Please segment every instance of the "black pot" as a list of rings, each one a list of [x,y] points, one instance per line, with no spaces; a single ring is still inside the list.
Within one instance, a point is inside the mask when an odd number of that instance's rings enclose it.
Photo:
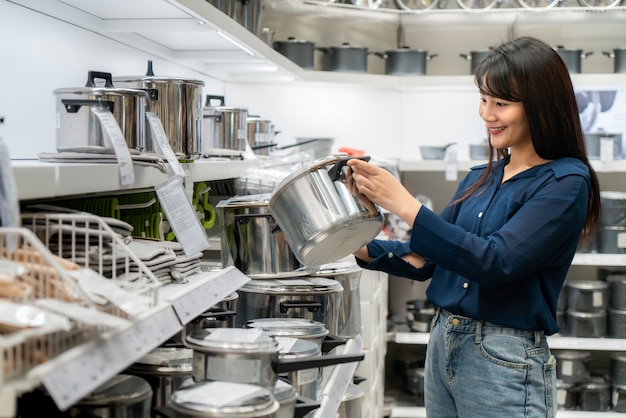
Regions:
[[[323,71],[354,72],[367,72],[367,58],[369,54],[368,49],[364,47],[358,47],[352,46],[348,43],[344,43],[340,46],[336,47],[327,47],[315,48],[324,53],[324,58],[322,64]]]
[[[575,74],[581,73],[581,64],[582,58],[586,58],[588,56],[593,54],[593,52],[589,52],[583,53],[581,49],[574,49],[566,48],[562,46],[557,46],[556,49],[557,52],[563,60],[567,67],[570,73]]]
[[[619,48],[613,49],[613,52],[603,52],[603,54],[609,57],[614,59],[614,73],[626,73],[626,47]]]
[[[315,44],[312,42],[303,40],[299,40],[294,37],[290,37],[284,41],[275,41],[273,45],[275,50],[279,52],[301,67],[307,69],[312,69],[314,65],[314,56]]]
[[[426,75],[426,65],[427,61],[437,56],[437,54],[433,54],[429,55],[427,51],[421,50],[413,50],[406,46],[395,50],[386,51],[384,54],[377,54],[386,60],[385,65],[385,74],[390,75]]]
[[[460,57],[464,58],[471,62],[470,67],[471,74],[475,74],[474,73],[477,67],[487,55],[491,52],[492,48],[487,48],[489,49],[485,49],[470,51],[470,54],[460,54]]]

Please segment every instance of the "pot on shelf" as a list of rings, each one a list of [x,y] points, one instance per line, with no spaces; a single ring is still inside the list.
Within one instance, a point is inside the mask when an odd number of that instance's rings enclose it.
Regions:
[[[603,54],[610,58],[614,60],[614,73],[626,73],[626,47],[619,47],[621,48],[616,48],[611,52],[604,51]]]
[[[273,46],[275,50],[279,52],[304,69],[312,69],[314,66],[314,58],[315,44],[310,41],[296,39],[295,37],[288,37],[288,39],[283,41],[274,41]]]
[[[555,49],[566,65],[568,69],[571,74],[576,74],[581,73],[581,63],[582,59],[587,57],[593,54],[593,52],[584,52],[580,49],[569,48],[559,45]]]
[[[375,53],[375,55],[379,56],[385,60],[385,74],[390,75],[425,75],[427,62],[428,61],[438,56],[437,54],[430,54],[426,51],[422,50],[411,49],[407,46],[402,47],[394,50],[385,51],[385,54]]]
[[[224,150],[245,151],[247,143],[247,108],[242,108],[225,106],[224,96],[207,95],[205,105],[202,111],[202,135],[203,139],[202,146],[202,153],[205,155],[210,155],[214,149]],[[212,104],[212,100],[216,100],[220,103],[216,106]]]
[[[371,54],[366,47],[361,47],[353,46],[346,42],[339,46],[327,47],[318,47],[314,49],[323,52],[322,69],[325,71],[350,72],[363,73],[367,72],[367,59],[369,54]]]
[[[460,58],[461,57],[469,61],[470,61],[470,74],[474,74],[475,70],[483,59],[487,57],[493,48],[486,48],[488,49],[471,50],[469,54],[460,54]]]

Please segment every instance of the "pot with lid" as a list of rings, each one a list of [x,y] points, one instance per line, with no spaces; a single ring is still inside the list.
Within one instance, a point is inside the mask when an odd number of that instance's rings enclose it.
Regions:
[[[205,106],[203,110],[203,139],[202,150],[204,155],[212,155],[211,149],[245,151],[247,143],[247,108],[229,107],[225,106],[224,96],[207,95]],[[216,106],[212,105],[212,100],[216,100],[220,103]]]
[[[610,58],[614,60],[614,73],[626,73],[626,47],[614,48],[612,52],[604,51],[603,50],[603,54]]]
[[[312,69],[314,66],[314,58],[315,44],[310,41],[296,39],[295,37],[291,36],[287,40],[279,41],[274,41],[273,45],[274,49],[291,60],[296,64],[305,69]]]
[[[580,49],[569,48],[559,45],[555,49],[564,62],[568,69],[571,74],[581,73],[581,63],[582,59],[587,57],[593,54],[593,52],[584,52]]]
[[[148,68],[145,76],[117,76],[113,78],[116,85],[143,89],[151,92],[151,109],[159,118],[172,149],[177,155],[188,157],[198,157],[202,150],[202,89],[204,85],[204,81],[176,77],[156,76],[153,71],[152,61],[148,61]],[[154,151],[150,142],[146,141],[149,145],[148,150]]]
[[[275,147],[273,127],[271,120],[265,119],[257,115],[252,115],[247,118],[247,139],[248,143],[253,149],[255,154],[262,155],[269,155],[271,150]]]
[[[113,148],[106,137],[105,131],[99,119],[91,109],[100,109],[110,112],[114,117],[123,135],[129,150],[139,153],[145,148],[145,109],[149,99],[149,95],[145,90],[113,85],[111,73],[93,71],[89,71],[86,87],[70,88],[62,88],[54,90],[56,101],[57,124],[56,133],[56,147],[58,152],[83,152],[113,154]],[[95,80],[104,80],[104,86],[98,87]]]
[[[367,59],[369,54],[371,54],[366,47],[361,47],[353,46],[346,42],[339,46],[329,47],[321,47],[315,48],[323,53],[322,68],[326,71],[349,72],[353,72],[362,73],[367,72]]]
[[[470,61],[470,74],[474,74],[475,70],[482,61],[484,59],[489,55],[493,48],[489,48],[487,49],[474,50],[467,54],[458,54],[463,58]]]
[[[351,172],[346,165],[349,158],[338,156],[332,156],[316,160],[307,168],[296,171],[288,176],[279,183],[271,194],[269,202],[270,211],[283,232],[292,250],[301,263],[308,266],[317,266],[335,261],[353,253],[378,235],[382,229],[383,217],[377,206],[356,190],[352,183]],[[369,160],[369,156],[355,158]]]
[[[430,54],[426,51],[417,49],[411,49],[407,46],[404,46],[397,49],[386,51],[384,54],[374,53],[384,59],[385,59],[385,74],[390,75],[425,75],[426,71],[427,61],[438,56],[437,54]]]
[[[304,339],[314,342],[321,350],[322,344],[329,332],[323,323],[316,321],[298,318],[283,318],[279,319],[271,318],[258,318],[247,321],[244,327],[251,328],[260,329],[276,337]]]

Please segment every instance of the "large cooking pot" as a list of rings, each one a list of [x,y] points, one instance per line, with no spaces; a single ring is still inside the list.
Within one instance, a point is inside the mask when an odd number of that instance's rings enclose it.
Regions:
[[[555,49],[566,65],[570,73],[574,74],[581,73],[581,63],[582,59],[587,57],[593,54],[593,52],[584,52],[580,49],[567,48],[563,46],[559,45]]]
[[[470,61],[470,74],[474,74],[476,69],[483,59],[487,57],[493,48],[486,48],[488,49],[472,50],[469,54],[465,54],[461,53],[460,56],[461,57],[469,61]]]
[[[198,157],[202,150],[202,89],[204,85],[204,81],[173,77],[155,76],[152,65],[152,61],[148,61],[148,68],[145,76],[117,76],[113,78],[116,85],[144,89],[151,92],[151,109],[160,119],[172,150],[178,155],[188,157]],[[147,140],[147,145],[151,146]]]
[[[626,73],[626,47],[619,47],[621,48],[616,48],[611,52],[604,51],[603,54],[612,59],[614,59],[614,73]]]
[[[361,314],[360,281],[362,270],[355,261],[340,261],[323,265],[313,276],[336,280],[343,288],[343,292],[338,313],[338,326],[336,334],[339,337],[344,337],[351,338],[361,334],[362,328]]]
[[[368,52],[368,48],[353,46],[346,42],[339,46],[329,47],[318,47],[314,49],[323,52],[322,69],[326,71],[349,72],[367,72],[367,61],[368,55],[372,52]]]
[[[273,45],[274,49],[279,52],[304,69],[312,69],[314,66],[314,58],[315,44],[310,41],[296,39],[295,37],[288,37],[288,39],[283,41],[275,41]]]
[[[177,347],[159,347],[149,353],[127,368],[125,373],[143,378],[150,385],[153,394],[152,399],[152,408],[165,406],[173,392],[179,388],[192,377],[192,350],[187,348]]]
[[[390,75],[426,75],[426,62],[437,56],[437,54],[428,54],[428,51],[411,49],[407,46],[402,47],[394,50],[388,50],[383,54],[375,53],[385,60],[385,74]]]
[[[210,155],[212,149],[222,149],[240,151],[245,151],[247,143],[247,108],[229,107],[225,106],[224,96],[207,95],[205,106],[203,109],[203,142],[202,147],[204,155]],[[212,100],[216,100],[220,103],[216,106],[212,104]]]
[[[362,404],[365,393],[359,386],[351,383],[348,386],[337,411],[338,417],[341,418],[357,418],[362,417],[362,412],[363,408]]]
[[[57,89],[53,92],[56,98],[57,125],[56,132],[56,147],[58,152],[80,152],[113,153],[113,147],[109,144],[102,126],[97,116],[92,112],[92,108],[98,108],[110,111],[113,115],[123,134],[127,145],[130,150],[141,151],[145,145],[145,112],[146,104],[149,100],[148,93],[144,90],[120,86],[114,87],[111,74],[105,72],[89,71],[87,83],[85,87]],[[96,86],[96,80],[104,80],[106,84],[102,87]]]
[[[322,373],[320,368],[310,368],[306,369],[294,370],[280,374],[280,377],[290,382],[299,395],[309,399],[317,399],[318,388],[322,381]],[[279,344],[279,359],[309,359],[323,356],[318,345],[314,342],[306,339],[293,338],[275,337]]]
[[[294,254],[306,266],[318,266],[338,260],[352,253],[369,242],[380,233],[383,223],[383,217],[377,206],[356,190],[352,184],[351,171],[347,169],[346,163],[350,158],[336,156],[316,160],[310,167],[294,172],[280,182],[270,196],[269,209],[283,232]],[[370,157],[356,157],[367,160]]]
[[[269,194],[239,196],[220,201],[216,207],[219,223],[222,229],[221,249],[222,267],[233,265],[251,278],[272,278],[301,276],[312,273],[314,269],[303,265],[295,256],[288,243],[283,232],[277,225],[268,207]]]
[[[283,318],[279,319],[273,318],[260,318],[247,321],[243,328],[251,328],[260,329],[276,337],[304,339],[314,342],[321,350],[323,341],[329,332],[325,325],[321,322],[299,318]]]
[[[238,289],[239,297],[236,319],[237,326],[241,327],[251,320],[261,318],[299,318],[313,320],[323,323],[332,335],[336,335],[338,324],[338,314],[342,298],[343,289],[337,281],[323,278],[298,277],[283,280],[267,279],[257,279],[251,280]]]
[[[262,20],[263,0],[230,0],[235,2],[234,19],[241,25],[258,37],[261,33],[262,26],[261,24]]]
[[[273,126],[270,120],[262,118],[256,115],[252,115],[247,118],[247,139],[248,143],[252,148],[256,154],[263,155],[269,155],[271,149],[275,146],[274,139]]]
[[[364,355],[329,355],[311,358],[297,359],[287,359],[279,357],[280,347],[279,342],[271,335],[261,330],[255,329],[220,328],[199,330],[188,335],[185,340],[185,345],[193,350],[193,367],[192,376],[195,381],[224,381],[242,383],[248,383],[271,389],[275,386],[279,374],[302,369],[314,369],[344,363],[361,361]]]

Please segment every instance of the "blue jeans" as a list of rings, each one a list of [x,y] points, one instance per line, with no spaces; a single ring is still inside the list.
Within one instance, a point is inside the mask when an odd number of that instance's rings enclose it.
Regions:
[[[556,413],[556,359],[551,355],[544,332],[518,330],[453,314],[443,309],[437,309],[431,328],[430,338],[427,348],[425,371],[425,403],[427,418],[513,418],[532,417],[553,418]]]

